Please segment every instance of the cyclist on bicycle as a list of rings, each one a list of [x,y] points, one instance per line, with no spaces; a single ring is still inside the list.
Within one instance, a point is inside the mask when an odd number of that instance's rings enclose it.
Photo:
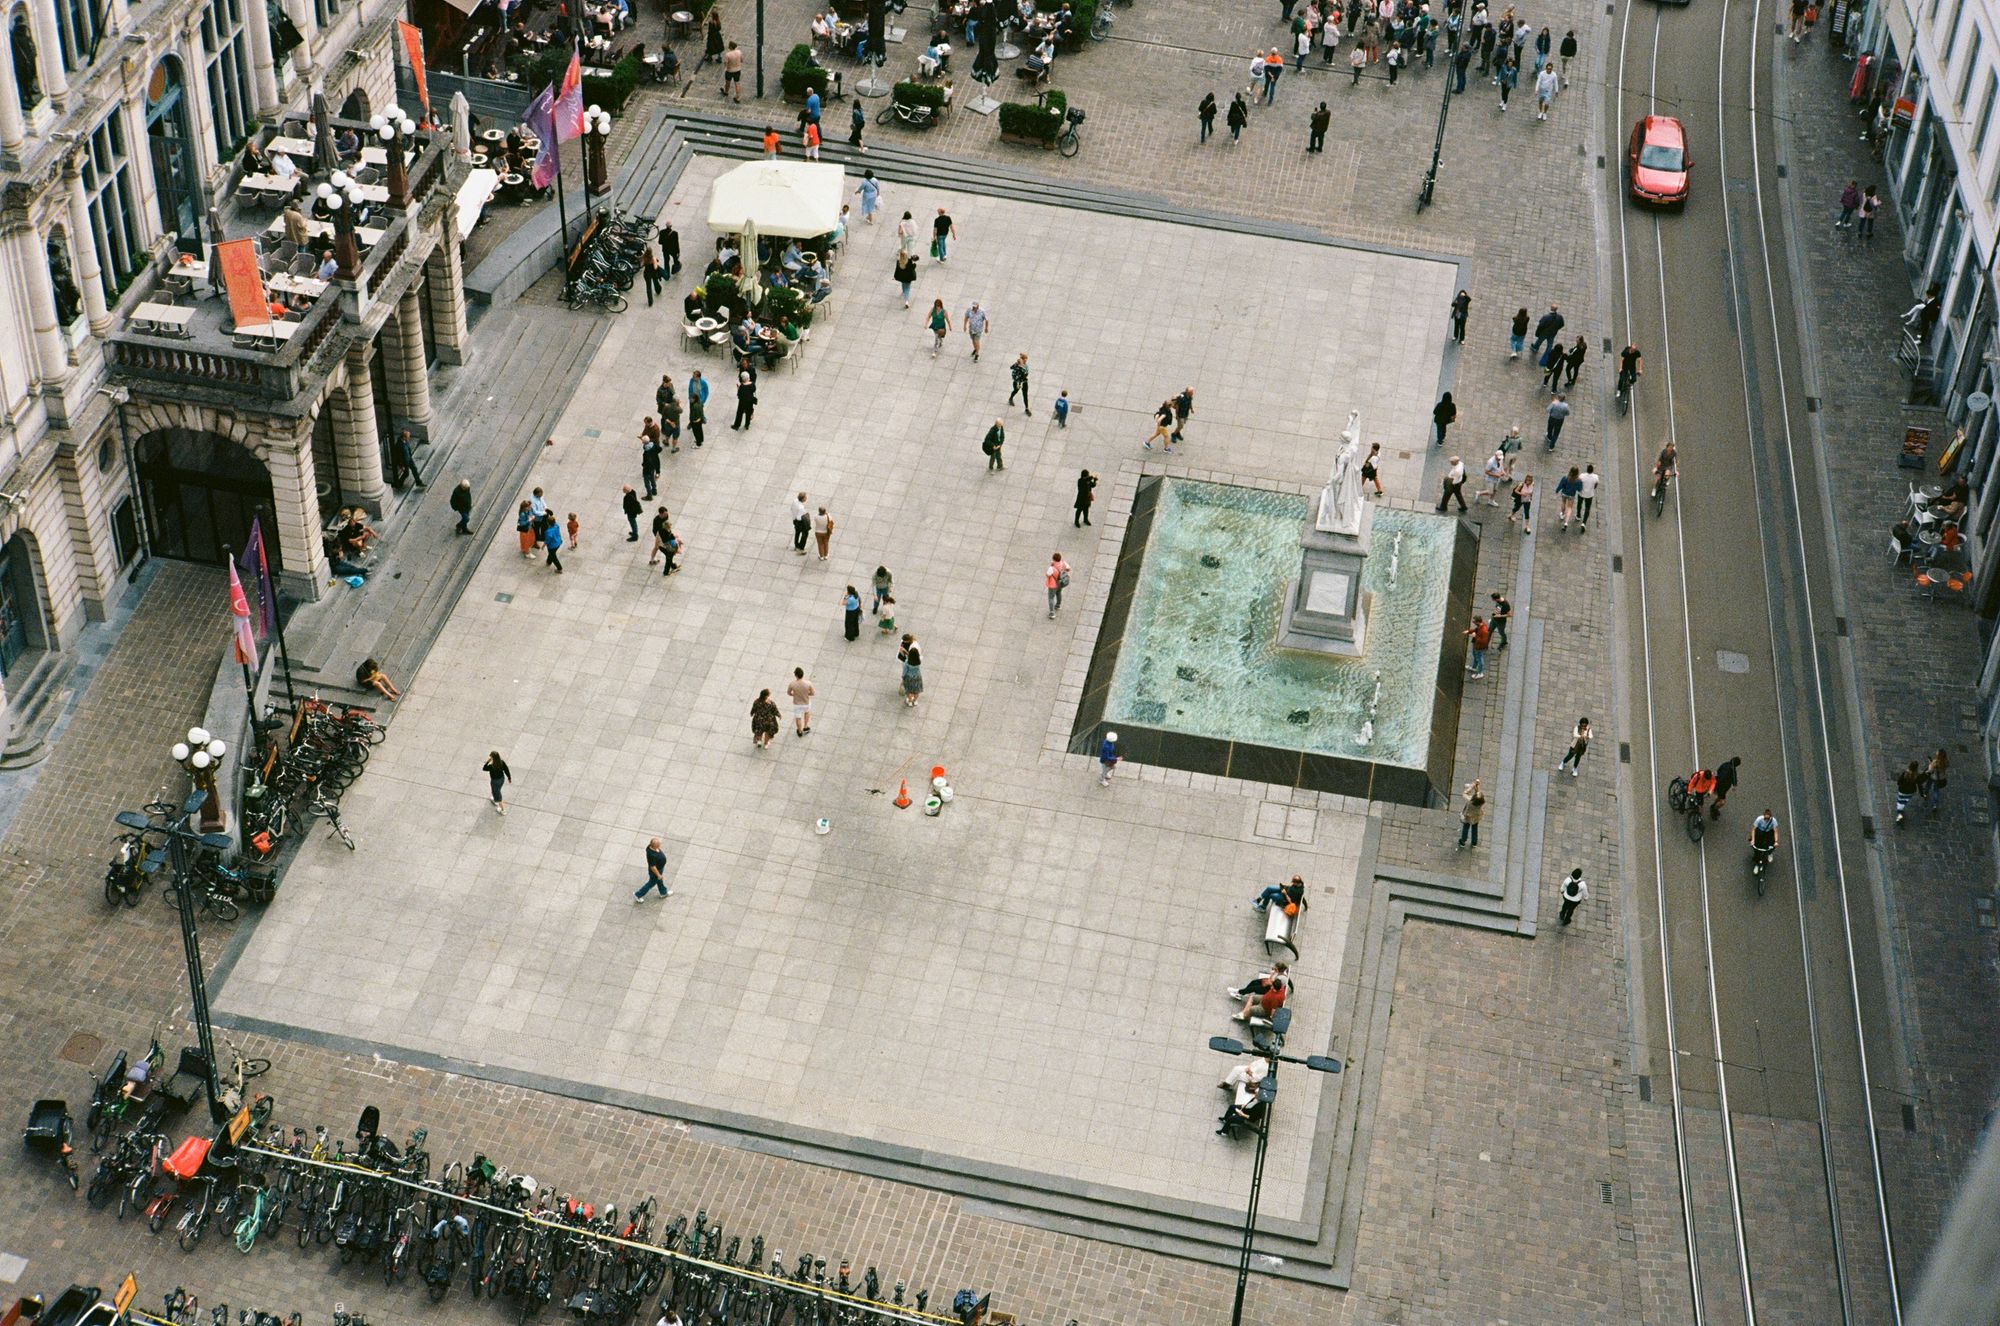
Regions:
[[[1653,491],[1656,498],[1663,496],[1667,484],[1677,476],[1677,450],[1671,439],[1662,448],[1653,467]]]
[[[1686,793],[1688,805],[1692,808],[1699,809],[1709,795],[1716,791],[1716,775],[1708,768],[1698,768],[1687,778]]]
[[[1754,852],[1767,856],[1776,852],[1779,845],[1779,834],[1778,823],[1771,808],[1766,808],[1760,816],[1753,821],[1749,837],[1749,842]]]
[[[1626,393],[1643,373],[1642,356],[1636,345],[1629,344],[1620,352],[1617,389],[1620,394]]]

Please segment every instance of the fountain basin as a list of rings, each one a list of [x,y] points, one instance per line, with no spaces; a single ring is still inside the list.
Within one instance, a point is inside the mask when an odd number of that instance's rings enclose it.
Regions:
[[[1458,724],[1477,542],[1473,529],[1455,519],[1382,507],[1373,509],[1372,552],[1360,570],[1369,617],[1364,651],[1354,658],[1281,646],[1283,608],[1299,559],[1300,529],[1310,503],[1305,495],[1149,475],[1139,486],[1070,742],[1070,750],[1093,754],[1104,730],[1117,730],[1124,760],[1408,804],[1439,804],[1449,786]]]

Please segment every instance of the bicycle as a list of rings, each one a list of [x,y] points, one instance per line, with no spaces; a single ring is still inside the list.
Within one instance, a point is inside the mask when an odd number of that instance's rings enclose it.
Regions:
[[[259,1234],[263,1231],[272,1211],[272,1195],[268,1185],[260,1174],[254,1184],[240,1185],[238,1191],[238,1206],[245,1211],[234,1228],[234,1243],[239,1252],[247,1254],[253,1250]],[[243,1200],[243,1191],[247,1188],[252,1191],[248,1203]]]
[[[339,840],[351,851],[357,850],[357,842],[340,818],[337,799],[328,795],[324,785],[316,788],[312,799],[304,809],[308,818],[324,815],[331,829],[331,836]]]
[[[1651,494],[1652,505],[1656,518],[1663,514],[1668,489],[1677,471],[1656,469]]]
[[[1684,816],[1685,829],[1690,839],[1698,843],[1703,839],[1707,824],[1705,809],[1708,792],[1689,792],[1689,778],[1677,776],[1668,784],[1668,800],[1674,813]]]
[[[1615,396],[1618,412],[1621,417],[1628,413],[1631,391],[1636,379],[1636,375],[1626,370],[1621,369],[1617,381]]]
[[[272,1105],[268,1096],[258,1096],[253,1101],[246,1098],[246,1084],[270,1071],[271,1061],[267,1058],[250,1058],[243,1055],[233,1044],[230,1048],[232,1082],[227,1076],[220,1079],[220,1103],[232,1115],[248,1103],[252,1106],[253,1124],[260,1127],[268,1118]],[[256,1117],[261,1112],[264,1118]]]
[[[565,304],[573,310],[589,306],[611,313],[622,313],[627,307],[626,300],[614,287],[594,281],[583,275],[565,288],[563,297]]]
[[[1065,127],[1056,140],[1057,147],[1064,157],[1074,157],[1080,149],[1080,142],[1077,130],[1086,115],[1080,108],[1070,107],[1065,111]]]

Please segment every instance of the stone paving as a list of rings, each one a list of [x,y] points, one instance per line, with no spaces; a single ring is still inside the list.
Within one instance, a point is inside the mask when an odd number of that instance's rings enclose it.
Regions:
[[[1558,845],[1562,862],[1581,861],[1591,873],[1595,895],[1574,926],[1557,932],[1548,916],[1534,942],[1454,926],[1407,925],[1400,909],[1369,917],[1370,933],[1399,939],[1380,968],[1343,970],[1341,1004],[1384,989],[1382,1072],[1366,1080],[1367,1107],[1354,1116],[1365,1186],[1352,1248],[1353,1288],[1348,1294],[1253,1276],[1249,1319],[1267,1322],[1536,1320],[1675,1321],[1688,1317],[1677,1194],[1661,1092],[1643,1103],[1634,1087],[1624,939],[1627,904],[1618,880],[1615,733],[1602,722],[1593,766],[1579,782],[1560,787],[1529,770],[1552,766],[1571,717],[1565,711],[1536,716],[1532,697],[1545,692],[1551,705],[1610,713],[1607,675],[1609,554],[1616,525],[1607,521],[1603,543],[1526,551],[1517,540],[1488,537],[1482,549],[1481,585],[1514,588],[1517,648],[1500,657],[1486,715],[1461,727],[1459,768],[1499,777],[1504,787],[1489,815],[1484,859],[1468,859],[1446,846],[1454,832],[1448,814],[1390,808],[1380,816],[1376,858],[1399,869],[1525,875],[1529,896],[1548,907],[1559,871],[1540,844]],[[1569,152],[1594,141],[1593,88],[1582,77],[1550,126],[1535,126],[1530,116],[1499,117],[1484,98],[1456,104],[1439,205],[1418,219],[1408,208],[1429,142],[1437,82],[1414,76],[1393,91],[1367,81],[1352,91],[1322,75],[1307,80],[1335,105],[1338,119],[1324,159],[1301,153],[1305,107],[1289,74],[1276,112],[1260,111],[1240,148],[1195,148],[1191,108],[1205,86],[1229,87],[1242,60],[1215,47],[1245,45],[1232,23],[1256,27],[1256,6],[1217,12],[1192,0],[1161,0],[1118,12],[1120,39],[1070,59],[1057,79],[1091,109],[1085,152],[1071,162],[994,143],[991,122],[961,115],[931,140],[940,146],[1128,186],[1151,179],[1154,189],[1260,215],[1305,221],[1347,237],[1469,257],[1476,304],[1472,345],[1448,370],[1463,413],[1460,434],[1470,463],[1509,422],[1531,422],[1541,403],[1522,370],[1497,353],[1503,315],[1515,305],[1560,300],[1595,344],[1592,235],[1561,200],[1574,196],[1589,156]],[[401,1124],[428,1123],[440,1154],[461,1155],[477,1148],[512,1157],[561,1185],[623,1201],[641,1190],[657,1191],[670,1209],[726,1210],[738,1230],[761,1229],[781,1246],[856,1257],[935,1289],[967,1282],[995,1288],[996,1303],[1036,1321],[1213,1321],[1227,1306],[1231,1276],[1220,1268],[997,1218],[988,1207],[948,1193],[812,1165],[746,1148],[739,1137],[602,1105],[303,1042],[249,1036],[247,1044],[280,1060],[274,1083],[289,1118],[343,1127],[361,1101],[374,1101]],[[154,905],[105,920],[96,893],[104,828],[81,816],[66,819],[57,803],[42,809],[38,838],[19,826],[0,843],[8,867],[0,1012],[9,1030],[5,1059],[21,1100],[52,1089],[77,1097],[99,1047],[81,1047],[81,1062],[56,1059],[74,1032],[87,1030],[110,1042],[141,1040],[165,1010],[182,1007],[174,961],[171,918]],[[28,1255],[25,1283],[43,1287],[85,1267],[110,1280],[129,1264],[138,1267],[147,1292],[181,1281],[214,1298],[305,1311],[314,1322],[339,1298],[385,1323],[421,1310],[454,1322],[484,1320],[488,1310],[454,1299],[436,1308],[343,1276],[325,1259],[293,1264],[290,1246],[245,1258],[205,1251],[190,1259],[97,1215],[8,1150],[0,1163],[15,1199],[0,1216],[0,1250]],[[1989,950],[1961,919],[1966,900],[1948,891],[1916,890],[1902,903],[1907,942],[1927,973],[1914,1005],[1923,1027],[1917,1046],[1932,1087],[1918,1103],[1921,1131],[1908,1137],[1908,1210],[1898,1212],[1906,1274],[1919,1257],[1953,1179],[1982,1076],[1979,1063],[1953,1054],[1967,1039],[1944,1023],[1953,1004],[1942,995],[1969,977]],[[163,762],[127,754],[160,746],[199,707],[214,666],[193,644],[205,635],[185,614],[162,612],[142,632],[126,632],[100,678],[142,677],[183,701],[80,711],[74,732],[115,785],[144,796],[157,782]],[[1922,743],[1921,725],[1954,721],[1952,687],[1969,688],[1970,671],[1944,666],[1922,697],[1889,683],[1904,674],[1887,650],[1857,658],[1883,684],[1869,688],[1869,719]],[[1856,294],[1889,307],[1906,296],[1892,249],[1866,265],[1834,254],[1838,270],[1813,269],[1822,289],[1838,291],[1850,279]],[[1958,852],[1979,850],[1985,836],[1955,822],[1894,844],[1888,865],[1937,871]],[[1842,119],[1826,111],[1835,83],[1795,83],[1806,129],[1825,128],[1820,171],[1842,178],[1858,166],[1840,156]],[[1013,682],[989,708],[944,720],[928,711],[915,721],[965,748],[974,733],[1030,703],[1011,694],[1033,687]],[[1868,395],[1874,366],[1863,320],[1854,319],[1855,343],[1827,346],[1828,359],[1856,381],[1853,405],[1866,406],[1890,397]],[[1437,465],[1436,453],[1406,442],[1393,453],[1386,476],[1400,502],[1427,500],[1423,465]],[[1316,353],[1321,327],[1291,328],[1278,349],[1299,381],[1340,371]],[[1782,1277],[1812,1277],[1813,1269],[1777,1267],[1759,1283],[1783,1318],[1821,1320],[1798,1308],[1813,1301]],[[553,684],[610,665],[592,630],[554,666],[537,659]],[[539,750],[529,766],[549,797],[567,796],[565,779],[591,779],[582,756],[545,757]],[[749,534],[709,534],[691,550],[696,561],[731,537],[781,539],[782,518],[762,508],[737,512]],[[471,741],[473,758],[446,801],[461,824],[482,814],[477,758],[486,743]],[[1809,1147],[1774,1136],[1751,1155],[1764,1178],[1809,1162]],[[1564,460],[1595,455],[1599,402],[1579,409],[1564,437]],[[725,649],[702,625],[668,648],[706,666]],[[1574,23],[1594,58],[1594,37],[1602,27],[1582,5],[1552,12],[1556,31]],[[976,461],[973,438],[947,429],[940,473]],[[1849,557],[1850,574],[1874,567],[1875,521],[1842,527],[1868,554]],[[1869,491],[1888,492],[1887,463],[1857,454],[1852,464]],[[821,593],[811,603],[829,625],[790,642],[803,655],[809,638],[832,643],[833,604]],[[740,598],[767,592],[734,586],[693,611],[727,616]],[[1101,1045],[1078,1037],[1063,1047],[1087,1077]],[[1157,796],[1166,820],[1163,783],[1115,788],[1119,805]],[[1810,1228],[1810,1203],[1785,1201],[1769,1217]],[[749,0],[726,0],[723,17],[732,32],[748,32]],[[453,914],[436,923],[433,945],[447,951],[465,920]],[[788,20],[802,28],[807,5],[773,4],[772,32]],[[862,333],[860,307],[851,303],[832,324],[842,336]],[[320,909],[320,923],[331,930],[356,914],[336,899]],[[851,785],[879,786],[873,761],[841,771]],[[480,577],[512,571],[527,585],[526,566],[509,562],[502,549]],[[1490,163],[1505,159],[1515,173],[1507,189],[1495,188]],[[1173,792],[1173,813],[1221,794]],[[740,714],[719,729],[720,751],[741,738]],[[400,722],[383,759],[425,720]],[[670,946],[681,916],[651,919]],[[837,810],[836,837],[868,812]],[[923,1073],[911,1090],[928,1093],[951,1085]],[[373,770],[354,795],[384,798]],[[603,523],[587,528],[582,563],[591,558]],[[989,796],[993,781],[974,778],[961,795]],[[1156,280],[1173,289],[1186,274],[1168,264]],[[1066,769],[1057,778],[1086,795],[1096,790]],[[1809,190],[1815,171],[1802,165],[1792,171],[1797,187]],[[476,589],[466,600],[468,612],[494,613]],[[413,697],[412,709],[445,703],[424,688]],[[791,392],[795,383],[773,379],[766,401]],[[544,577],[524,597],[541,604],[551,585]],[[1263,45],[1279,39],[1274,5],[1268,23]],[[1016,746],[1032,747],[1034,727],[1013,733]],[[891,684],[871,671],[892,715]],[[640,395],[653,377],[635,375],[628,391]],[[621,841],[611,863],[622,867],[631,845]],[[1156,278],[1134,258],[1134,282]],[[803,757],[774,751],[794,773]],[[1239,871],[1244,849],[1240,849],[1229,856],[1229,870]],[[665,592],[685,601],[683,583],[674,581]],[[802,822],[793,814],[784,831],[798,837]],[[1608,492],[1599,509],[1618,509],[1617,494]],[[923,827],[955,833],[950,819]],[[840,722],[873,722],[851,710]],[[822,688],[850,696],[857,684]],[[631,445],[606,431],[607,446]],[[1970,800],[1975,777],[1961,778]],[[1872,589],[1859,603],[1886,597]],[[718,423],[712,434],[734,441]],[[1153,110],[1162,97],[1174,111]],[[614,832],[637,832],[621,820]]]

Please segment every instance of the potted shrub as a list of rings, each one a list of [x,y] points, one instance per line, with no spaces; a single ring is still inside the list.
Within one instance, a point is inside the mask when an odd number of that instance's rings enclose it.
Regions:
[[[1051,149],[1063,126],[1067,107],[1065,93],[1053,89],[1042,95],[1036,104],[1002,103],[998,114],[1001,141],[1033,144]]]
[[[773,286],[766,290],[762,310],[763,321],[782,327],[788,323],[803,328],[811,324],[813,309],[808,299],[794,288]]]
[[[810,45],[802,43],[792,48],[782,67],[779,78],[782,94],[787,102],[803,103],[809,92],[816,91],[824,97],[831,76],[829,71],[815,62]]]
[[[1062,44],[1063,51],[1077,51],[1089,43],[1089,33],[1101,2],[1110,4],[1110,0],[1071,0],[1070,6],[1074,25],[1070,39]]]
[[[641,72],[641,62],[637,56],[628,54],[617,62],[609,77],[585,76],[582,80],[582,96],[586,105],[598,105],[615,115],[621,113],[627,101],[639,83]]]
[[[717,310],[728,309],[733,317],[740,318],[747,307],[747,303],[734,279],[726,274],[716,273],[705,278],[702,283],[702,304],[710,316],[720,316]]]

